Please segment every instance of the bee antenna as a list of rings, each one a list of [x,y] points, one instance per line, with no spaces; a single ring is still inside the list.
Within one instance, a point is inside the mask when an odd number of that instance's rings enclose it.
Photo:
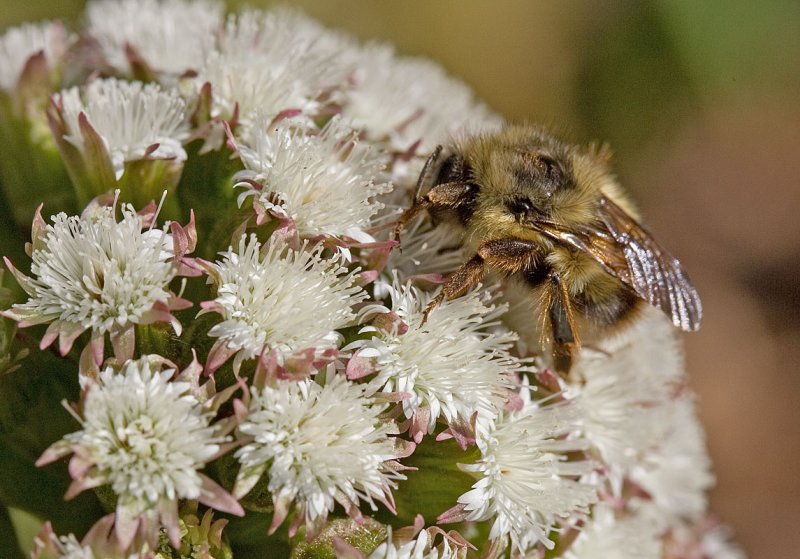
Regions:
[[[438,144],[427,160],[421,172],[416,185],[414,197],[415,200],[419,200],[422,189],[429,181],[431,170],[441,154],[443,146]]]

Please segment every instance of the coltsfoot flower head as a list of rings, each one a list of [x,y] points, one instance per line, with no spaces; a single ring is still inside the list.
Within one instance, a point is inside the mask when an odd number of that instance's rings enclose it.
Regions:
[[[273,127],[262,114],[246,143],[239,148],[246,170],[236,174],[237,186],[246,188],[237,199],[240,205],[249,197],[253,197],[254,208],[261,217],[267,213],[291,219],[301,237],[325,235],[350,238],[367,242],[375,240],[364,232],[371,224],[371,218],[384,206],[374,198],[393,189],[389,183],[374,182],[384,167],[381,155],[359,141],[356,133],[339,118],[335,117],[317,134],[297,126],[295,119],[285,119]]]
[[[394,461],[403,454],[402,449],[390,435],[394,425],[379,416],[386,406],[372,403],[366,396],[364,386],[350,383],[341,375],[328,375],[328,382],[323,386],[311,380],[300,381],[280,380],[274,385],[254,390],[249,406],[249,415],[239,427],[240,435],[247,443],[234,454],[242,465],[234,490],[236,496],[246,495],[262,475],[267,475],[275,507],[272,529],[276,529],[288,514],[291,503],[295,503],[299,513],[294,524],[304,521],[310,528],[319,525],[338,502],[354,517],[359,518],[358,506],[363,502],[375,510],[377,500],[391,507],[391,489],[396,486],[395,480],[404,479]]]
[[[476,463],[459,466],[479,478],[471,490],[459,498],[460,517],[466,520],[492,520],[490,539],[510,537],[513,547],[523,552],[539,543],[552,550],[554,544],[547,535],[561,521],[565,521],[572,515],[588,513],[587,507],[597,500],[597,488],[591,483],[581,481],[581,477],[590,474],[595,466],[589,460],[567,460],[567,453],[587,450],[588,441],[572,436],[578,429],[578,411],[567,403],[542,406],[527,404],[522,411],[511,413],[483,438],[477,438],[482,456]]]
[[[220,444],[226,440],[211,422],[212,416],[191,393],[191,384],[171,380],[176,370],[165,367],[164,360],[155,356],[146,356],[136,361],[128,361],[119,372],[108,366],[100,373],[95,384],[89,384],[78,417],[83,429],[67,435],[48,449],[36,464],[42,465],[69,454],[74,454],[69,467],[74,480],[67,494],[67,499],[86,489],[108,485],[118,497],[116,511],[115,534],[125,549],[140,530],[147,532],[145,540],[153,541],[158,526],[163,522],[175,547],[181,539],[178,530],[178,499],[196,499],[209,506],[235,514],[243,514],[240,505],[218,485],[199,471],[220,452]]]
[[[293,354],[310,349],[318,351],[339,347],[340,337],[336,330],[352,324],[356,317],[352,307],[367,298],[367,294],[356,284],[356,274],[343,266],[341,256],[321,258],[322,246],[311,249],[306,245],[300,250],[293,250],[276,241],[263,246],[253,237],[241,237],[237,251],[229,249],[216,264],[209,266],[209,273],[217,287],[217,298],[203,304],[204,312],[212,311],[221,314],[224,319],[210,330],[209,335],[218,339],[211,351],[207,365],[212,371],[235,353],[234,370],[244,361],[272,351],[280,363]]]
[[[40,53],[44,56],[44,60],[50,70],[61,63],[62,58],[66,51],[68,44],[66,31],[60,22],[45,21],[37,24],[28,23],[6,30],[0,37],[0,90],[10,91],[15,88],[21,75],[30,59]]]
[[[75,87],[63,91],[54,97],[54,108],[57,116],[51,119],[54,135],[63,139],[82,153],[88,160],[85,164],[91,173],[97,173],[95,168],[110,164],[115,178],[120,179],[125,171],[125,163],[145,159],[163,159],[181,163],[188,157],[181,143],[189,137],[185,101],[174,91],[162,89],[159,85],[124,81],[111,78],[94,80],[82,89]],[[87,150],[87,146],[97,143],[99,138],[107,153],[107,161],[95,161],[92,149]],[[72,159],[65,153],[68,165]],[[105,189],[111,188],[112,184],[105,184]]]
[[[388,289],[392,300],[391,311],[407,326],[402,332],[397,328],[386,329],[369,326],[362,328],[361,333],[372,337],[352,345],[360,348],[355,358],[370,360],[372,369],[378,373],[370,382],[377,391],[403,393],[408,397],[401,401],[405,417],[413,419],[412,435],[418,441],[422,433],[432,433],[440,416],[453,427],[458,423],[468,426],[475,413],[479,422],[492,420],[500,411],[512,385],[512,374],[526,368],[508,352],[517,337],[509,331],[492,332],[505,308],[491,305],[491,293],[477,289],[461,297],[443,302],[423,325],[424,310],[432,297],[408,284],[402,286],[396,278]]]
[[[175,296],[169,289],[169,283],[180,271],[181,254],[177,254],[174,234],[193,236],[193,223],[185,229],[175,224],[167,224],[160,230],[147,225],[154,217],[137,214],[132,206],[123,204],[119,207],[123,219],[116,221],[116,204],[87,210],[83,216],[67,216],[64,212],[52,217],[53,224],[45,224],[39,209],[33,223],[33,241],[30,254],[33,279],[15,270],[6,258],[6,264],[29,296],[28,302],[16,305],[1,314],[19,322],[21,327],[51,323],[39,346],[44,349],[58,339],[61,353],[66,355],[77,337],[86,330],[92,331],[92,351],[100,354],[94,359],[97,364],[102,363],[103,339],[109,332],[118,359],[124,361],[133,354],[134,326],[167,320],[180,333],[180,324],[171,314],[171,310],[185,308],[189,303]]]
[[[217,35],[223,23],[224,6],[222,2],[210,0],[93,0],[86,6],[87,32],[97,42],[108,64],[121,73],[130,75],[132,71],[131,62],[143,63],[163,81],[169,82],[189,70],[200,70],[206,55],[212,50]]]
[[[314,115],[319,109],[318,95],[327,88],[346,79],[347,68],[342,66],[338,51],[346,47],[347,41],[297,12],[289,9],[273,9],[266,12],[247,10],[229,17],[218,41],[217,48],[209,54],[197,79],[198,88],[210,83],[213,96],[211,116],[224,120],[233,119],[246,130],[252,124],[257,112],[262,111],[271,118],[284,111],[295,110],[307,115]]]
[[[441,67],[427,60],[407,57],[397,57],[390,46],[371,44],[363,48],[356,61],[356,85],[347,92],[342,114],[353,120],[354,126],[364,131],[368,138],[375,140],[388,139],[391,148],[402,152],[418,141],[422,142],[418,149],[423,153],[431,152],[436,144],[468,129],[472,132],[496,128],[502,124],[502,119],[476,101],[470,89],[463,83],[447,75]]]

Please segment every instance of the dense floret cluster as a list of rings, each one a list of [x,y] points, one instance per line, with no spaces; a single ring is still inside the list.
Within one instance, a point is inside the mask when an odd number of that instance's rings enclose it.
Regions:
[[[547,370],[538,348],[523,343],[507,323],[503,284],[483,286],[441,304],[428,318],[423,314],[446,274],[465,260],[457,239],[424,218],[408,224],[401,253],[390,233],[400,211],[409,205],[420,170],[435,145],[504,125],[466,86],[429,61],[399,56],[388,45],[362,44],[288,9],[231,13],[212,0],[95,0],[87,6],[86,27],[71,34],[58,22],[12,28],[0,37],[0,144],[12,146],[0,162],[3,195],[18,229],[31,231],[25,253],[4,238],[5,263],[17,283],[1,292],[0,374],[14,380],[2,396],[2,452],[26,436],[19,469],[55,476],[58,494],[8,504],[48,520],[33,547],[34,557],[259,557],[264,556],[394,558],[531,557],[742,558],[708,520],[705,495],[714,480],[674,332],[667,318],[654,310],[606,346],[583,351],[568,379]],[[40,491],[4,474],[11,495]],[[44,173],[35,178],[17,169],[32,162]],[[69,469],[47,465],[69,456]]]

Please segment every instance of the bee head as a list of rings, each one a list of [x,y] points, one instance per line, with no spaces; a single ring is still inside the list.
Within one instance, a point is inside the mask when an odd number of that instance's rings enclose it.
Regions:
[[[517,148],[512,150],[507,160],[509,181],[511,187],[504,205],[520,224],[525,225],[540,219],[551,217],[554,209],[572,186],[572,181],[568,163],[569,159],[542,148]]]

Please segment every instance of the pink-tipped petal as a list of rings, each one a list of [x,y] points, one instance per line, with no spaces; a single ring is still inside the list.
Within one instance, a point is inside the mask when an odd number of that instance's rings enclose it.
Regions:
[[[137,212],[136,212],[142,219],[142,228],[149,228],[154,224],[157,214],[158,207],[152,199],[148,204]]]
[[[70,351],[75,340],[85,331],[85,327],[78,323],[66,322],[61,322],[58,336],[59,342],[59,351],[62,356],[66,355]]]
[[[451,422],[449,429],[458,445],[463,449],[465,449],[469,446],[475,444],[476,440],[473,425],[467,422],[459,420]]]
[[[140,517],[131,514],[131,510],[127,507],[118,505],[117,507],[114,531],[121,549],[128,549],[133,541],[140,524]]]
[[[44,204],[39,204],[35,212],[34,218],[32,222],[32,228],[31,235],[32,241],[31,246],[33,250],[40,250],[46,247],[44,240],[47,226],[41,212]],[[32,254],[28,254],[30,257]]]
[[[71,446],[63,441],[58,441],[49,447],[48,447],[36,461],[35,466],[40,467],[46,465],[66,456],[72,452]]]
[[[413,414],[410,427],[409,428],[409,434],[415,443],[419,444],[428,430],[428,426],[430,421],[430,408],[420,408]]]
[[[135,330],[133,324],[120,330],[112,330],[110,334],[110,338],[115,356],[119,363],[124,363],[133,358],[135,347]]]
[[[27,276],[16,269],[8,258],[4,256],[3,260],[6,266],[22,289],[30,296],[34,296],[36,293],[36,289],[32,279]]]
[[[372,283],[379,278],[379,272],[376,270],[368,270],[357,274],[356,284],[363,287]]]
[[[269,535],[274,533],[281,525],[288,515],[290,502],[287,498],[283,497],[274,498],[274,509],[272,521],[268,530]]]
[[[436,520],[436,524],[445,524],[465,521],[467,516],[467,512],[464,504],[459,504],[449,509],[438,516]]]
[[[101,479],[86,478],[79,480],[73,480],[66,491],[64,498],[66,500],[71,500],[84,491],[89,489],[93,489],[102,485],[104,483]]]
[[[224,340],[218,339],[211,348],[204,369],[204,374],[210,375],[224,364],[232,356],[238,352],[238,350],[228,347],[227,342]]]
[[[199,501],[205,505],[236,516],[244,516],[245,512],[240,503],[228,492],[215,482],[203,474],[199,474],[202,481],[202,487],[201,494]]]
[[[178,504],[176,500],[163,499],[159,504],[160,519],[166,531],[172,547],[176,549],[180,548],[181,543],[181,539],[178,508]]]
[[[356,380],[367,376],[375,372],[372,360],[368,358],[360,357],[357,352],[354,356],[349,359],[346,368],[346,375],[349,380]]]

